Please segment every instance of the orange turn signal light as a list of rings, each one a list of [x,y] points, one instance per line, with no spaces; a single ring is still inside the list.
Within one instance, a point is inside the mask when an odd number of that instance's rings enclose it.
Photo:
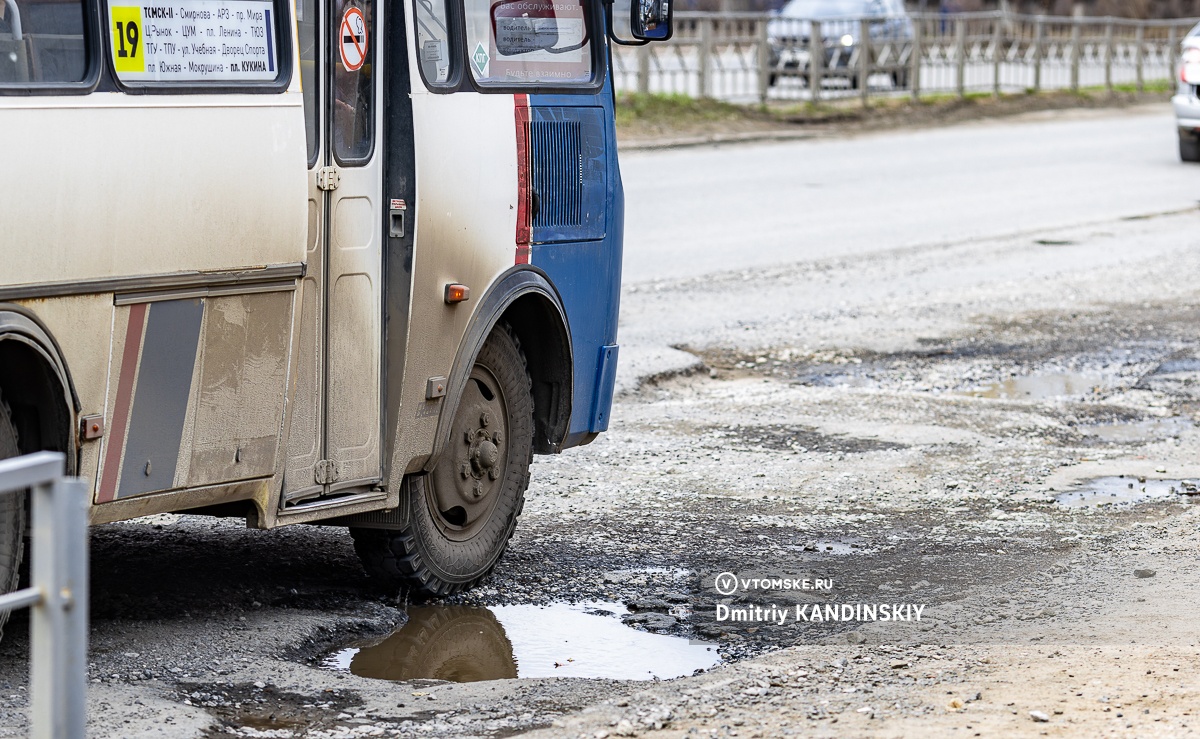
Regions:
[[[445,286],[444,299],[446,304],[453,304],[468,301],[470,293],[469,287],[461,284],[452,283]]]

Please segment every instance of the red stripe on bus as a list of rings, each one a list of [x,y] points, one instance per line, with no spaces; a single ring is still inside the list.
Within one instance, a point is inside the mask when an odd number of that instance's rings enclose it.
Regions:
[[[514,112],[515,118],[518,167],[518,197],[515,241],[516,245],[515,264],[530,264],[530,256],[532,208],[530,145],[530,113],[527,94],[514,94]]]
[[[119,469],[131,408],[132,395],[143,335],[148,304],[135,304],[130,307],[129,322],[122,357],[113,421],[108,436],[105,453],[103,472],[96,502],[101,503],[112,501],[115,497]]]

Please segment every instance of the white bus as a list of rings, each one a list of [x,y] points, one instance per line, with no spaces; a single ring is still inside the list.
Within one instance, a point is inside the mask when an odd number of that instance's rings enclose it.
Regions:
[[[172,511],[241,516],[256,529],[317,521],[347,526],[369,573],[439,596],[470,587],[493,568],[513,531],[528,481],[531,456],[585,444],[607,428],[615,370],[623,205],[615,142],[608,42],[641,43],[670,35],[670,7],[664,0],[608,5],[586,0],[0,0],[0,230],[0,458],[45,449],[66,452],[72,473],[91,481],[90,521],[95,524]],[[15,585],[27,512],[20,495],[0,500],[0,592]]]

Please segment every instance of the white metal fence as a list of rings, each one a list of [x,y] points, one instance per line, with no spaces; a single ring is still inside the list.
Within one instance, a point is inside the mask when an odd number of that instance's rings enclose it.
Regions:
[[[30,488],[32,505],[32,538],[31,587],[0,596],[0,612],[31,606],[30,670],[31,676],[31,735],[40,739],[78,739],[85,736],[86,712],[88,603],[87,484],[79,479],[64,477],[64,457],[61,453],[42,452],[0,461],[0,495],[22,495]]]
[[[1158,21],[1016,15],[1011,13],[913,14],[905,30],[887,27],[878,18],[814,21],[759,14],[680,13],[675,14],[676,30],[673,39],[640,47],[614,47],[613,81],[618,91],[672,93],[747,103],[780,100],[808,101],[835,98],[907,95],[993,93],[1128,86],[1140,89],[1148,82],[1174,79],[1180,42],[1197,19]],[[852,46],[840,43],[843,33],[854,38]]]

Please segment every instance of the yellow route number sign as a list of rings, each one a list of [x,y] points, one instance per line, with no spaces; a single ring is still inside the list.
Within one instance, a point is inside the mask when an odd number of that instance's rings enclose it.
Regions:
[[[120,72],[145,72],[145,58],[143,50],[142,17],[142,8],[138,6],[110,7],[112,22],[112,48],[115,71]]]

